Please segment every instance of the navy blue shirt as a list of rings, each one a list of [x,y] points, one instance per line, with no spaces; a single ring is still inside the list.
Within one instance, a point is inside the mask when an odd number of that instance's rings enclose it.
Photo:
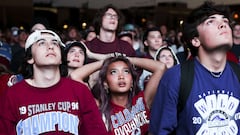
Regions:
[[[192,89],[188,98],[185,106],[180,114],[177,113],[178,95],[179,90],[180,86],[180,64],[166,71],[160,82],[152,107],[150,121],[150,132],[156,135],[167,135],[176,130],[176,135],[211,134],[240,134],[240,108],[239,104],[240,94],[240,84],[236,75],[231,66],[227,63],[223,72],[220,77],[215,77],[202,65],[195,59],[194,62],[194,71],[195,69],[193,84]]]

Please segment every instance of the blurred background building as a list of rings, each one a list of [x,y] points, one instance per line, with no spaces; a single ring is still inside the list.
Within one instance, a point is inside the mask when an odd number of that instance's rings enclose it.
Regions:
[[[19,27],[22,26],[28,28],[31,21],[35,18],[43,18],[47,20],[52,28],[57,29],[61,29],[65,28],[70,25],[74,25],[80,29],[84,29],[88,27],[91,23],[95,13],[97,9],[102,7],[107,4],[111,3],[120,9],[124,14],[126,18],[126,23],[133,23],[143,27],[147,25],[152,23],[159,26],[163,24],[167,25],[170,28],[176,29],[182,25],[183,20],[187,15],[191,9],[196,7],[201,4],[202,4],[203,0],[1,0],[0,5],[0,28],[7,27],[15,26]],[[229,6],[231,10],[233,16],[236,21],[240,20],[240,0],[214,0],[218,4],[224,4]]]

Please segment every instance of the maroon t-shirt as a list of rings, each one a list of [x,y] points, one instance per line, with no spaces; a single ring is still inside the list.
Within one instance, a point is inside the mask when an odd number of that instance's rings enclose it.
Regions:
[[[96,105],[95,101],[88,88],[84,85],[80,83],[67,78],[62,78],[58,83],[50,87],[46,88],[37,88],[30,85],[24,81],[18,83],[9,88],[5,97],[6,98],[0,113],[1,113],[1,123],[0,128],[5,127],[5,129],[1,129],[0,131],[10,135],[23,133],[24,134],[38,134],[55,135],[59,134],[92,135],[105,135],[107,132],[101,117],[101,115]]]
[[[0,98],[2,96],[4,92],[8,87],[7,82],[8,84],[9,78],[13,75],[9,74],[2,74],[4,75],[0,75]]]
[[[147,107],[145,102],[143,90],[139,94],[134,97],[132,101],[132,105],[131,109],[126,108],[115,104],[112,102],[111,103],[112,110],[111,111],[111,119],[112,131],[109,132],[109,135],[117,135],[119,134],[130,135],[134,134],[139,135],[146,135],[148,132],[149,123],[150,115],[150,111]]]
[[[126,54],[128,56],[136,56],[135,50],[133,48],[128,42],[121,40],[117,38],[112,42],[104,42],[98,39],[99,38],[94,38],[94,39],[88,42],[86,42],[86,44],[89,50],[93,52],[103,54],[112,53],[116,52]]]

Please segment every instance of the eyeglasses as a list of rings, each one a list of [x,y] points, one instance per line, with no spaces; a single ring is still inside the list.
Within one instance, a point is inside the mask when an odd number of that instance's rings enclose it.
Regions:
[[[115,14],[107,13],[105,13],[104,16],[108,19],[117,19],[118,21],[119,17],[119,16]]]

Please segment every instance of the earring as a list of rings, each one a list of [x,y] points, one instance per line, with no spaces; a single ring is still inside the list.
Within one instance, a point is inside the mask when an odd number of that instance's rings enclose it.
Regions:
[[[106,90],[105,88],[107,95],[109,92],[108,87]]]
[[[104,84],[104,89],[108,95],[109,91],[108,85]]]
[[[130,88],[130,92],[134,91],[133,90],[133,83],[132,83]]]

